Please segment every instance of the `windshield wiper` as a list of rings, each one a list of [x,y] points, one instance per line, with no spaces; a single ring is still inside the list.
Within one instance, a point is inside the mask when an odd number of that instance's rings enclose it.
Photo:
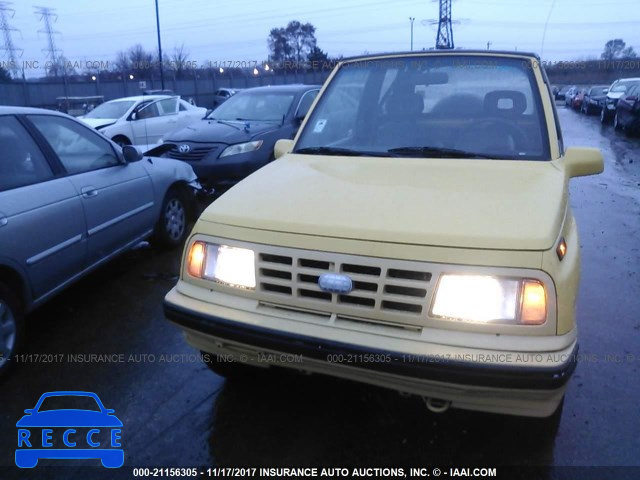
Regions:
[[[330,147],[322,146],[320,147],[305,147],[296,150],[292,153],[301,154],[334,155],[339,156],[365,156],[386,157],[390,156],[387,152],[373,151],[362,151],[339,147]]]
[[[409,157],[418,155],[425,157],[448,158],[469,158],[492,159],[504,159],[508,157],[496,155],[483,154],[461,150],[427,146],[423,147],[402,147],[389,149],[388,152],[398,156],[407,156]]]
[[[240,130],[240,127],[237,125],[228,121],[223,120],[219,119],[212,118],[208,118],[208,120],[212,120],[218,123],[235,128],[235,129]]]

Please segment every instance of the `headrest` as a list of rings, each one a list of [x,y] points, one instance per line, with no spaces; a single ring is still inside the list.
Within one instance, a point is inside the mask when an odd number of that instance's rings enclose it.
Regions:
[[[515,115],[519,115],[523,114],[527,106],[526,98],[523,92],[506,90],[496,90],[486,94],[484,100],[484,112],[492,116]]]

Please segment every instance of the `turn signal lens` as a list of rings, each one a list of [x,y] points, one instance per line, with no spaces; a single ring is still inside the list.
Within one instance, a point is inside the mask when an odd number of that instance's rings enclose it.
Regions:
[[[567,246],[566,242],[564,238],[561,238],[556,250],[557,255],[559,260],[562,261],[567,252]]]
[[[523,284],[522,302],[521,323],[531,325],[539,325],[544,323],[546,319],[546,295],[544,287],[541,283],[533,281],[527,280]]]
[[[206,254],[206,245],[202,242],[194,242],[191,247],[189,251],[188,258],[188,273],[192,276],[198,278],[202,278],[204,262]]]

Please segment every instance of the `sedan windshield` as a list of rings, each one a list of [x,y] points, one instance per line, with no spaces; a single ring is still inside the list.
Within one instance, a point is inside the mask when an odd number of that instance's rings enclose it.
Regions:
[[[530,60],[505,57],[431,55],[371,60],[360,60],[344,64],[331,82],[308,120],[296,146],[296,152],[310,154],[318,150],[375,155],[416,157],[522,159],[546,160],[550,158],[548,137],[538,88]]]
[[[293,102],[295,96],[293,93],[271,92],[266,91],[256,92],[245,91],[237,94],[233,96],[215,110],[207,117],[208,119],[226,121],[252,121],[281,122],[289,110]]]
[[[108,119],[117,119],[121,117],[134,105],[135,101],[113,101],[111,102],[104,103],[92,110],[92,111],[85,115],[85,118]]]

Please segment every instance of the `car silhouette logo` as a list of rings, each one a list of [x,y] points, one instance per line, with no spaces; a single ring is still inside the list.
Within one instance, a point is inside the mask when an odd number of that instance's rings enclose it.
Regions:
[[[191,149],[189,145],[183,144],[179,146],[178,149],[180,153],[188,153],[190,150]]]
[[[43,394],[34,408],[25,410],[26,415],[17,422],[18,432],[18,447],[15,452],[15,464],[21,468],[34,468],[40,459],[100,459],[103,466],[109,468],[120,468],[124,462],[124,452],[120,444],[122,422],[113,414],[114,410],[105,408],[96,393],[77,391],[58,391]],[[79,405],[90,408],[67,408],[69,405]]]
[[[347,294],[351,292],[353,288],[353,283],[350,277],[345,275],[331,273],[321,274],[318,280],[318,285],[322,290],[330,293]]]

